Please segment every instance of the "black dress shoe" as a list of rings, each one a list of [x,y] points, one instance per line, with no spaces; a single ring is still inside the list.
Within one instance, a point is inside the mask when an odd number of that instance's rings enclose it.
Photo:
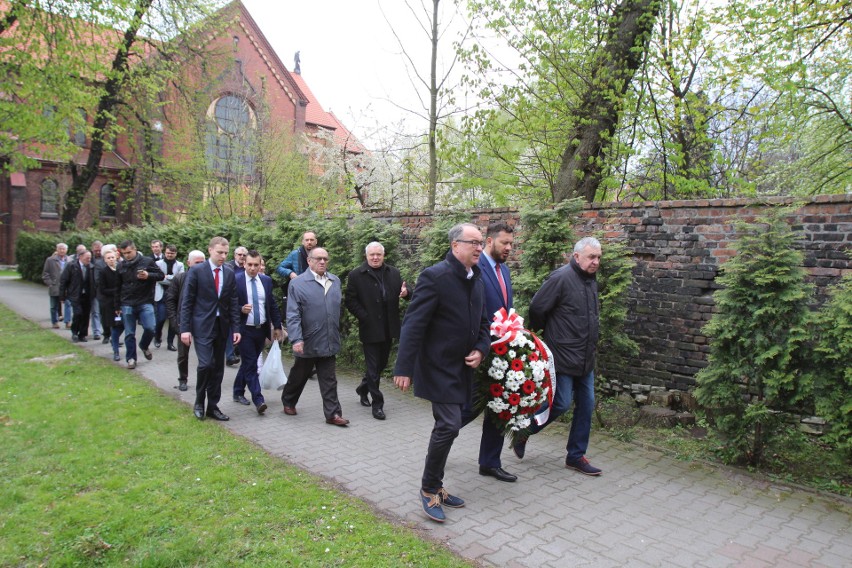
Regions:
[[[233,398],[233,401],[244,405],[249,405],[251,404],[249,400],[244,396],[240,395]]]
[[[187,380],[180,380],[179,378],[179,384],[178,389],[181,391],[187,391],[188,389]]]
[[[154,347],[159,349],[161,346],[161,341],[155,341],[154,344],[156,346]]]
[[[373,417],[378,420],[386,420],[386,416],[382,409],[380,408],[378,409],[374,409],[372,412]]]
[[[507,472],[500,467],[493,468],[480,466],[479,471],[480,475],[493,477],[501,481],[508,482],[514,482],[517,480],[517,476],[514,475]]]
[[[206,415],[218,421],[228,421],[229,417],[223,413],[217,408],[208,409],[208,410]]]
[[[226,365],[229,366],[235,366],[240,364],[240,359],[236,357],[228,359],[227,358]]]
[[[202,420],[203,420],[205,415],[204,411],[204,407],[203,404],[195,404],[194,407],[194,414],[197,419]]]
[[[172,344],[168,344],[167,348],[169,352],[170,351],[177,351],[177,348]]]
[[[368,393],[366,389],[361,390],[361,386],[356,389],[356,394],[358,394],[360,398],[360,404],[365,407],[370,407],[371,405],[370,401],[368,397]]]
[[[257,406],[257,412],[259,415],[263,415],[267,408],[268,408],[265,402]]]

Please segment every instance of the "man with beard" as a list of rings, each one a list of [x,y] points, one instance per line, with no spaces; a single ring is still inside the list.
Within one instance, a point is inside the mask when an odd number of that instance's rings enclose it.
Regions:
[[[127,240],[119,244],[119,250],[124,260],[118,266],[119,281],[117,290],[125,332],[126,360],[128,369],[135,369],[137,359],[136,327],[138,321],[143,326],[143,333],[138,345],[147,360],[152,360],[152,352],[148,349],[155,333],[156,321],[154,306],[155,284],[164,279],[164,275],[153,258],[145,256],[139,253],[133,241]]]

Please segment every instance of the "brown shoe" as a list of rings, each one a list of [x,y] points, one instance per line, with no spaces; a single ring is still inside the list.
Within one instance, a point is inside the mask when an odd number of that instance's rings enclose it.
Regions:
[[[60,327],[59,323],[53,323],[52,326],[53,329],[59,329]]]
[[[284,414],[294,416],[292,415],[297,415],[297,412],[295,407],[284,406],[283,408],[283,412]]]
[[[329,424],[338,426],[345,427],[349,424],[349,420],[345,419],[339,415],[334,415],[331,419],[326,419],[326,423]]]

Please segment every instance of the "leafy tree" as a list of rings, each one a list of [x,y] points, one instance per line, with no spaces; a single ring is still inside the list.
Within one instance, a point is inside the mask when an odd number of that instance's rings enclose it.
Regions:
[[[632,253],[622,241],[605,241],[602,235],[597,235],[602,244],[602,257],[597,276],[600,305],[600,336],[598,349],[599,355],[598,362],[609,362],[610,366],[624,357],[638,355],[639,345],[624,331],[628,313],[627,304],[629,287],[634,283],[632,271],[636,264],[631,257]]]
[[[823,307],[815,319],[814,332],[815,337],[814,362],[812,373],[812,382],[818,414],[828,420],[830,427],[825,437],[844,452],[848,459],[852,459],[852,393],[852,327],[852,275],[847,275],[831,292],[830,300]]]
[[[22,143],[14,152],[26,154],[27,143],[38,140],[38,133],[50,132],[44,153],[65,158],[72,182],[62,203],[61,219],[63,228],[75,227],[77,213],[100,171],[100,163],[105,151],[112,149],[114,139],[128,130],[128,123],[150,127],[149,117],[134,114],[136,103],[156,102],[170,80],[178,76],[181,64],[187,53],[193,51],[193,26],[208,16],[220,4],[219,0],[114,0],[110,2],[43,2],[39,0],[21,0],[9,3],[9,8],[1,16],[0,36],[8,49],[4,54],[3,66],[6,71],[0,91],[18,94],[14,111],[21,114],[9,125],[17,129],[9,132]],[[85,165],[79,165],[73,160],[74,150],[67,144],[56,143],[69,128],[84,131],[89,142]],[[25,84],[24,92],[19,92],[18,84]],[[61,130],[56,129],[57,123],[67,125]],[[91,113],[91,121],[84,117]]]
[[[763,461],[765,448],[782,428],[782,417],[776,410],[793,408],[805,398],[806,386],[800,372],[808,330],[810,286],[804,282],[803,254],[793,247],[797,237],[784,220],[782,211],[752,224],[739,223],[739,229],[742,235],[735,244],[738,254],[724,265],[722,275],[716,280],[725,287],[714,294],[717,311],[703,330],[710,340],[709,364],[696,375],[696,400],[710,412],[714,427],[725,440],[724,457],[756,466]]]

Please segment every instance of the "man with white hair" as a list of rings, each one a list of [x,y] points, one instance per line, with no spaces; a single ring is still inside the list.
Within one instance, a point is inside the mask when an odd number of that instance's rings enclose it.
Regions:
[[[60,279],[68,258],[67,254],[68,250],[68,245],[64,243],[57,243],[54,253],[45,259],[43,270],[43,282],[49,287],[50,309],[50,315],[52,327],[57,330],[60,326],[59,319],[61,311],[60,292]],[[71,322],[71,312],[66,310],[65,317],[66,328],[70,328]]]
[[[399,338],[400,330],[399,299],[408,297],[409,293],[398,269],[384,262],[385,252],[384,246],[378,242],[371,242],[365,247],[366,261],[349,273],[345,296],[345,306],[359,321],[359,337],[362,343],[366,369],[364,377],[356,390],[362,406],[368,407],[372,406],[372,414],[378,421],[386,418],[383,408],[384,399],[379,386],[380,377],[388,362],[393,340]]]
[[[593,237],[586,237],[576,243],[570,263],[552,272],[532,299],[529,308],[530,329],[544,329],[543,339],[553,352],[556,372],[556,392],[546,421],[539,425],[543,410],[537,413],[529,434],[534,435],[575,405],[567,446],[566,467],[590,476],[599,476],[603,471],[591,465],[585,455],[588,448],[594,404],[594,373],[596,350],[599,333],[599,303],[596,276],[601,260],[601,243]],[[523,438],[515,441],[513,449],[518,458],[524,458],[527,440]]]

